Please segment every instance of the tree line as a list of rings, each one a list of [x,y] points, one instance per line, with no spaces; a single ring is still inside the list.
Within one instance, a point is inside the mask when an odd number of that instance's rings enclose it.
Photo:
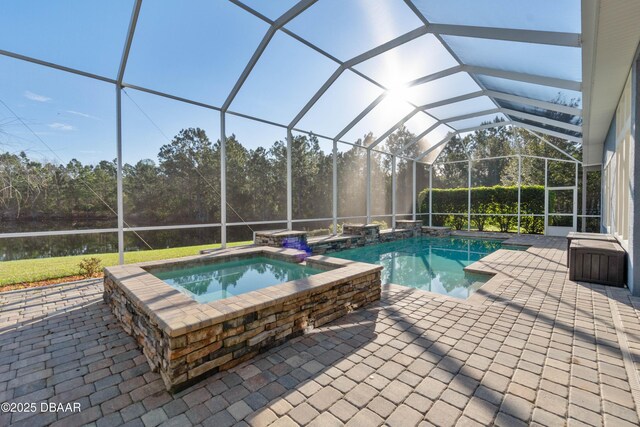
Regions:
[[[204,130],[197,128],[182,129],[169,143],[161,146],[155,159],[145,159],[123,166],[123,179],[125,220],[128,226],[139,226],[216,223],[220,221],[220,194],[221,182],[220,141],[210,139]],[[6,232],[11,223],[35,221],[68,223],[74,221],[95,222],[107,227],[116,226],[116,161],[103,160],[95,164],[83,164],[75,159],[63,164],[32,159],[26,153],[0,153],[0,217],[4,226],[0,232]],[[226,142],[227,221],[232,222],[278,220],[286,220],[286,141],[278,140],[269,147],[247,148],[232,134]],[[560,157],[556,151],[527,132],[505,126],[473,132],[463,138],[455,137],[444,148],[433,168],[433,188],[467,187],[467,163],[442,163],[475,158],[509,156],[519,152],[527,155]],[[317,136],[299,134],[292,139],[293,218],[331,218],[333,157],[330,149],[323,149]],[[338,178],[338,215],[342,217],[365,215],[366,167],[366,145],[375,138],[370,134],[358,140],[354,146],[342,144],[337,156]],[[371,158],[372,210],[374,215],[391,214],[391,156],[374,151]],[[515,185],[517,181],[517,161],[511,158],[473,162],[473,186]],[[398,157],[397,168],[397,214],[411,213],[412,163]],[[402,126],[386,140],[384,149],[411,158],[419,154],[418,144],[406,147],[416,136]],[[540,185],[544,183],[544,169],[537,160],[522,162],[522,180],[524,184]],[[552,162],[549,186],[573,176],[573,163]],[[562,149],[580,158],[580,146],[563,140],[549,138]],[[427,168],[418,169],[418,192],[428,186]]]
[[[143,159],[135,163],[123,165],[124,208],[126,225],[137,226],[213,223],[220,222],[220,191],[221,183],[220,140],[212,141],[201,128],[182,129],[169,143],[161,146],[156,159]],[[117,217],[117,161],[102,160],[96,164],[85,164],[75,159],[63,164],[33,159],[23,152],[16,154],[5,152],[0,154],[0,217],[4,223],[38,221],[96,221],[113,226]],[[276,141],[269,147],[247,148],[232,134],[226,141],[227,222],[259,221],[286,219],[286,141]],[[317,137],[313,135],[295,135],[292,142],[293,213],[295,218],[326,218],[332,215],[332,181],[333,159],[331,150],[323,150]],[[337,154],[341,216],[363,215],[366,165],[365,137]],[[390,157],[374,151],[372,155],[372,180],[376,193],[385,195],[376,199],[376,209],[390,214],[391,168]],[[390,144],[403,145],[411,136],[404,128],[390,138]],[[398,162],[399,174],[405,176],[410,169],[406,162]]]

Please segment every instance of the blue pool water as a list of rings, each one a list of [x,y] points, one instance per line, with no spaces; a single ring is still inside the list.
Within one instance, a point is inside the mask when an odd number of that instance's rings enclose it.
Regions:
[[[150,272],[155,276],[168,284],[190,296],[198,302],[205,303],[238,295],[285,282],[305,278],[323,271],[298,264],[269,259],[264,257],[255,257],[236,261],[175,269],[159,272]]]
[[[488,280],[491,276],[466,273],[463,268],[500,248],[504,249],[523,250],[527,248],[505,245],[499,240],[459,238],[437,238],[419,237],[346,250],[329,254],[334,257],[375,264],[383,266],[382,282],[403,285],[454,297],[466,299]]]

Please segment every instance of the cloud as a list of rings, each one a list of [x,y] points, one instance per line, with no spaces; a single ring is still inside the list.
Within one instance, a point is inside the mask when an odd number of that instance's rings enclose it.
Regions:
[[[52,98],[34,93],[30,91],[24,91],[24,96],[28,99],[38,102],[47,102],[52,100]]]
[[[57,130],[66,131],[70,131],[75,130],[74,126],[68,124],[56,122],[48,125],[51,128]]]
[[[66,110],[65,112],[70,114],[79,116],[83,117],[88,118],[99,120],[99,118],[95,116],[93,116],[89,114],[72,110]]]

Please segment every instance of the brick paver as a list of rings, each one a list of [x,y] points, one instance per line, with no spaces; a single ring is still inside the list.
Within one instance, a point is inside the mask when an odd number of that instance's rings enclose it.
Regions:
[[[399,425],[639,425],[637,398],[640,394],[640,298],[631,298],[627,290],[568,281],[563,238],[513,237],[511,242],[534,245],[526,251],[497,251],[472,266],[476,270],[498,273],[466,302],[397,286],[388,286],[380,302],[262,354],[233,371],[217,374],[173,396],[166,392],[158,374],[152,372],[134,340],[119,327],[102,299],[102,287],[99,281],[5,293],[0,293],[0,402],[34,402],[81,403],[82,413],[0,413],[0,425],[116,425],[253,425]]]

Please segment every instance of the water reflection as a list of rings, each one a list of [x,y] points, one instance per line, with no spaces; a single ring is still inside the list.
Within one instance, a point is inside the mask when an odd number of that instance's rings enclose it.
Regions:
[[[382,273],[382,282],[399,284],[459,298],[466,299],[488,280],[489,276],[466,273],[463,268],[500,248],[515,249],[521,249],[515,247],[503,246],[500,240],[449,238],[414,238],[342,251],[331,255],[336,257],[381,265],[385,268]]]
[[[259,257],[242,260],[159,272],[151,272],[157,277],[188,294],[199,302],[207,302],[226,298],[288,281],[302,279],[321,272],[321,271],[302,265]]]

